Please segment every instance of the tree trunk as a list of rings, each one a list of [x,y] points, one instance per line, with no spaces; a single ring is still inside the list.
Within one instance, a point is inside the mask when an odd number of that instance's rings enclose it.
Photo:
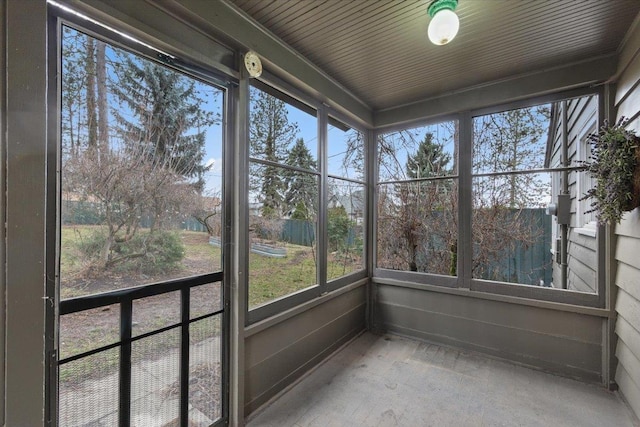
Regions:
[[[96,72],[97,94],[97,115],[98,119],[97,128],[97,141],[101,153],[105,152],[108,148],[109,141],[108,132],[108,111],[107,88],[105,47],[105,43],[100,41],[96,41]]]
[[[96,96],[95,90],[96,80],[95,46],[94,39],[91,37],[87,37],[87,47],[85,69],[87,77],[86,92],[87,121],[88,135],[88,145],[91,149],[97,147],[97,140],[98,134],[97,119]]]
[[[100,265],[101,269],[105,269],[109,266],[109,261],[112,246],[115,241],[115,236],[109,233],[101,250],[100,255]]]

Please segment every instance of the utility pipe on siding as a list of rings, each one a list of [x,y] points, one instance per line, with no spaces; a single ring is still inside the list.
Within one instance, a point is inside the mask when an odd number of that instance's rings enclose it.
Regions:
[[[567,289],[568,251],[568,230],[569,224],[560,224],[561,238],[560,252],[561,262],[561,289]],[[566,100],[562,102],[562,124],[561,159],[562,165],[565,169],[569,166],[568,149],[568,123],[567,102]],[[561,194],[569,195],[569,189],[568,180],[569,174],[568,170],[564,169],[561,176],[562,185]]]

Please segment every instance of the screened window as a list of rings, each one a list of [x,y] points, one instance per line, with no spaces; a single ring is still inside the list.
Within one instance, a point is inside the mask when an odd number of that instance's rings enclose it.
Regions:
[[[251,86],[250,97],[250,159],[248,204],[249,212],[249,309],[254,308],[318,284],[317,228],[319,201],[318,145],[317,141],[318,129],[317,112],[309,107],[301,109],[284,100],[285,96],[274,96],[275,92],[269,93]]]
[[[327,217],[327,282],[364,269],[365,258],[364,254],[366,205],[365,165],[364,158],[365,154],[364,137],[363,133],[344,124],[330,117],[328,129],[328,139],[327,150],[328,154]]]
[[[69,27],[63,27],[62,50],[61,157],[62,170],[61,193],[61,295],[63,299],[135,285],[217,271],[221,269],[220,239],[222,210],[222,109],[224,91],[91,37]],[[216,240],[218,245],[210,244],[210,239]]]
[[[548,285],[552,279],[552,257],[549,251],[551,236],[551,219],[546,213],[545,208],[551,199],[551,173],[537,171],[544,168],[550,119],[550,104],[518,109],[473,118],[473,163],[472,186],[473,190],[472,243],[473,249],[472,278],[534,285]]]
[[[586,293],[598,293],[598,244],[595,238],[597,227],[590,212],[590,201],[583,196],[593,183],[587,172],[583,168],[590,152],[587,135],[597,127],[598,113],[598,95],[589,95],[552,103],[504,111],[473,118],[473,161],[472,278],[521,285],[565,289]]]
[[[165,426],[200,422],[208,425],[223,417],[224,335],[222,251],[223,125],[225,89],[194,78],[66,26],[61,27],[61,72],[60,135],[61,177],[59,191],[61,200],[60,219],[58,329],[59,335],[57,405],[60,425],[134,425],[152,420]]]
[[[486,109],[477,113],[463,114],[461,120],[379,133],[377,138],[376,245],[376,275],[380,280],[397,279],[432,285],[467,288],[471,290],[594,305],[600,305],[601,269],[599,254],[602,244],[586,193],[594,182],[584,169],[591,153],[588,135],[596,129],[599,118],[599,94],[589,93],[545,103],[521,103],[509,109]],[[553,292],[553,288],[574,291],[570,293]]]
[[[377,263],[378,268],[453,276],[457,276],[458,216],[458,124],[454,121],[382,134],[378,138],[378,172]]]

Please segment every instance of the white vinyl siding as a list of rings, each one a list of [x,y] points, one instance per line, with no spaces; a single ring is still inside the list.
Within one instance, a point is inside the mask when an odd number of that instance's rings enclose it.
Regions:
[[[588,200],[580,200],[590,185],[590,178],[586,172],[570,172],[568,176],[568,184],[571,202],[571,219],[569,228],[567,282],[567,289],[583,292],[592,293],[597,292],[597,270],[598,266],[596,232],[595,225],[590,233],[585,233],[585,228],[594,218],[589,214],[584,215],[590,204]],[[587,136],[597,129],[598,109],[598,96],[586,96],[566,101],[567,111],[568,154],[570,166],[580,166],[582,161],[587,160],[586,153]],[[552,144],[550,151],[549,166],[554,167],[561,167],[562,121],[562,114],[563,102],[555,104],[556,125],[553,129]],[[559,193],[562,179],[556,176],[552,183],[552,198],[554,202]],[[553,273],[553,281],[555,288],[560,286],[560,266],[556,263]],[[560,237],[559,227],[554,219],[553,225],[554,239]],[[558,251],[554,244],[554,252]]]
[[[624,215],[622,221],[615,229],[616,238],[615,253],[615,283],[617,287],[616,310],[617,314],[616,333],[618,337],[616,352],[618,363],[615,379],[623,395],[636,414],[640,416],[640,259],[640,209],[636,209]],[[615,105],[619,119],[623,116],[631,120],[629,128],[640,133],[640,54],[640,25],[636,25],[621,53],[621,62],[618,66],[622,73],[617,83],[618,92],[616,94]]]

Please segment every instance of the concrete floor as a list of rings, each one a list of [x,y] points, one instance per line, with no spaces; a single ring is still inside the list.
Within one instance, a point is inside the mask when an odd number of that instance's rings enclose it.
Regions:
[[[323,426],[533,426],[639,426],[638,422],[617,395],[599,387],[525,368],[479,355],[390,335],[381,336],[365,333],[337,353],[286,393],[249,419],[248,427]]]

